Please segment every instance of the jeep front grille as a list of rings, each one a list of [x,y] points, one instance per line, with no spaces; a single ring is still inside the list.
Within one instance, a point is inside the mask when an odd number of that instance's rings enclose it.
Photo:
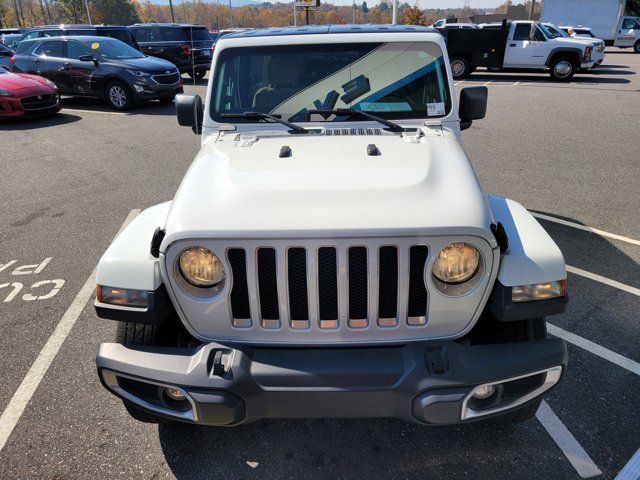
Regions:
[[[314,316],[317,321],[317,327],[321,329],[340,329],[341,309],[338,295],[342,286],[347,291],[343,317],[350,329],[363,329],[369,327],[371,319],[376,318],[376,328],[397,327],[399,320],[398,304],[405,301],[406,321],[408,325],[418,326],[427,324],[427,307],[428,295],[424,283],[424,273],[429,249],[423,245],[412,245],[404,258],[409,258],[407,268],[400,268],[398,247],[394,245],[382,245],[375,249],[355,245],[340,253],[336,247],[307,248],[295,247],[286,248],[286,255],[278,256],[275,248],[261,247],[254,252],[239,248],[230,248],[227,253],[233,279],[230,300],[234,326],[240,328],[252,327],[254,319],[263,328],[281,328],[283,320],[288,322],[291,329],[309,329]],[[256,259],[256,280],[247,278],[247,258],[254,255]],[[409,297],[399,298],[400,271],[409,287]],[[258,300],[252,306],[247,282],[255,281]],[[284,262],[285,278],[278,278],[278,262]],[[310,315],[310,299],[314,300],[318,315]],[[340,268],[339,255],[344,255],[344,268]],[[371,312],[371,305],[376,305],[377,312]]]

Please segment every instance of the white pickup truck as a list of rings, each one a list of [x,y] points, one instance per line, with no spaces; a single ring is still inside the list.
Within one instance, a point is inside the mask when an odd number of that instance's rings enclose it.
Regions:
[[[464,78],[472,73],[476,67],[486,67],[493,70],[504,69],[522,69],[538,71],[547,71],[554,80],[569,81],[577,71],[591,68],[595,63],[592,56],[595,43],[556,36],[550,32],[541,23],[529,21],[505,21],[501,23],[480,24],[478,29],[464,29],[440,30],[447,39],[447,47],[454,79]]]
[[[582,42],[589,45],[593,45],[592,58],[594,61],[594,67],[601,64],[604,60],[605,56],[605,42],[602,40],[594,37],[575,35],[569,35],[565,29],[566,28],[559,27],[551,23],[542,23],[543,26],[547,34],[556,38],[564,38]]]
[[[195,95],[176,96],[177,122],[202,135],[200,150],[172,200],[143,211],[117,237],[98,263],[96,306],[98,316],[119,322],[116,342],[101,344],[96,362],[102,385],[122,400],[132,417],[145,422],[175,421],[228,427],[266,418],[393,417],[423,425],[455,424],[496,417],[514,423],[534,416],[543,394],[559,382],[568,364],[564,340],[547,337],[544,317],[564,311],[566,300],[566,269],[561,251],[529,212],[515,201],[485,194],[460,141],[461,132],[486,114],[487,87],[464,88],[458,96],[451,75],[443,37],[433,29],[412,26],[338,25],[248,31],[225,36],[217,42],[205,102]]]

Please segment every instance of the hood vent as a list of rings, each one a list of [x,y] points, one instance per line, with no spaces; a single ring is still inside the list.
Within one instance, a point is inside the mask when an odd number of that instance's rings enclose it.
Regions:
[[[377,128],[325,128],[324,134],[328,136],[352,135],[367,136],[377,135],[381,135],[381,129]]]

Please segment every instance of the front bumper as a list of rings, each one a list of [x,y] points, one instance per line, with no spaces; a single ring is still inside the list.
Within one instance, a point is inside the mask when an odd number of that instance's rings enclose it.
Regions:
[[[173,349],[153,347],[130,347],[113,343],[101,344],[97,358],[98,372],[103,385],[113,393],[147,411],[176,420],[201,424],[230,426],[266,418],[339,418],[394,417],[411,422],[431,425],[460,423],[498,415],[530,403],[558,382],[567,362],[566,344],[558,338],[537,341],[473,346],[454,342],[418,342],[400,346],[331,348],[263,348],[238,345],[204,344],[196,349]],[[496,397],[484,403],[471,401],[471,394],[476,386],[496,382]],[[179,388],[187,398],[183,403],[167,402],[163,392],[166,387]]]
[[[183,86],[182,82],[171,85],[158,84],[149,80],[148,82],[137,82],[133,84],[132,90],[137,101],[138,100],[154,100],[164,98],[174,98],[176,94],[183,94]]]

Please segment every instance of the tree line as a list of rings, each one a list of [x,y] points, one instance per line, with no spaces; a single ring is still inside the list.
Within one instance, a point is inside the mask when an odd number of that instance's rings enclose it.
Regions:
[[[287,26],[293,23],[292,3],[264,3],[230,8],[226,5],[198,0],[173,0],[173,19],[169,5],[160,5],[150,1],[124,0],[88,0],[92,23],[127,25],[138,22],[179,22],[201,24],[212,30],[218,30],[231,27],[246,27],[257,28]],[[84,0],[0,0],[0,28],[15,27],[29,27],[34,25],[88,22]],[[377,5],[371,6],[364,2],[350,6],[341,6],[325,3],[310,12],[310,24],[381,23],[391,23],[391,0],[382,0]],[[427,25],[438,19],[454,16],[465,17],[476,13],[476,9],[420,9],[417,3],[412,6],[405,2],[399,5],[398,20],[404,24]],[[305,23],[304,12],[298,9],[297,24]]]

